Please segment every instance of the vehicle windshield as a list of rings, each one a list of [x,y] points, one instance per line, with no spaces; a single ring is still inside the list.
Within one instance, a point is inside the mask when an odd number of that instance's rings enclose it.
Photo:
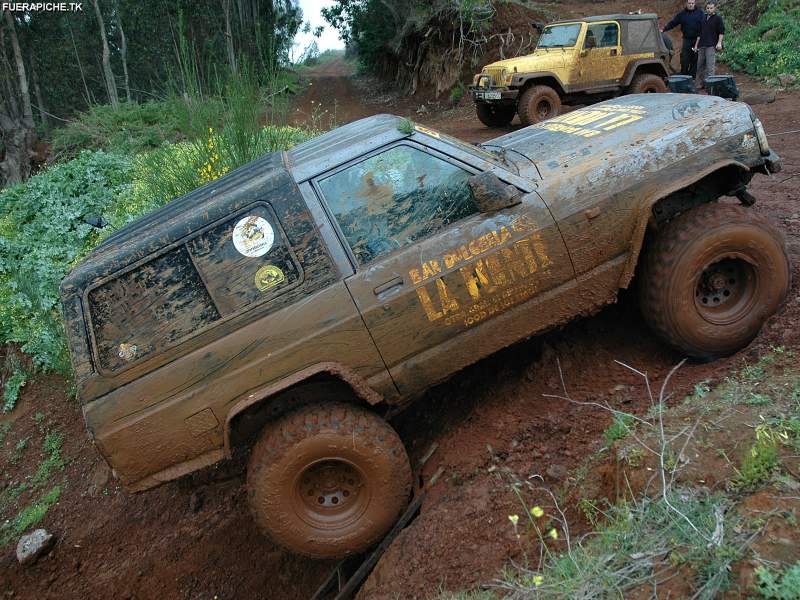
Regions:
[[[550,26],[546,27],[539,38],[537,48],[545,48],[572,47],[576,45],[580,33],[581,25],[579,22],[574,24],[570,24]]]

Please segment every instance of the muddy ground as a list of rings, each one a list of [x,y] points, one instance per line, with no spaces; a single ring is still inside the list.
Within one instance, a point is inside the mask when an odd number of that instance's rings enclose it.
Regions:
[[[419,517],[403,532],[362,590],[361,598],[426,598],[441,589],[461,589],[493,578],[504,562],[519,551],[506,517],[520,508],[508,484],[489,469],[499,462],[522,478],[539,473],[554,490],[564,483],[582,458],[599,447],[599,437],[610,421],[605,412],[542,397],[560,390],[556,360],[560,360],[570,393],[577,400],[610,400],[635,413],[648,408],[642,380],[613,361],[620,360],[645,372],[656,383],[682,358],[657,341],[640,319],[631,293],[623,293],[619,302],[596,315],[500,353],[468,369],[433,391],[394,421],[414,461],[436,441],[438,448],[424,469],[427,476],[443,466],[446,472],[425,501]],[[77,404],[65,395],[63,380],[47,377],[25,387],[17,409],[2,421],[14,420],[13,435],[4,440],[3,457],[7,461],[19,440],[29,437],[31,445],[5,473],[35,472],[43,431],[54,430],[65,434],[64,455],[71,458],[64,471],[54,474],[52,484],[61,483],[62,497],[41,523],[59,537],[56,547],[47,557],[25,570],[17,565],[11,545],[0,552],[0,594],[7,598],[261,598],[306,599],[327,574],[332,564],[291,556],[257,533],[246,509],[241,462],[212,468],[137,496],[118,488],[98,458],[85,431]],[[754,210],[773,219],[786,234],[795,281],[785,308],[768,322],[754,344],[736,355],[710,364],[686,364],[674,378],[675,397],[682,398],[698,380],[716,380],[773,345],[797,347],[800,310],[800,193],[799,189],[800,135],[780,133],[800,129],[800,92],[779,91],[775,102],[753,107],[771,135],[770,142],[784,160],[784,172],[769,178],[757,176],[750,189],[759,200]],[[475,143],[499,134],[480,125],[467,98],[453,109],[445,99],[401,98],[374,81],[353,78],[350,66],[337,62],[305,74],[311,84],[295,106],[293,120],[330,119],[335,100],[335,120],[339,123],[381,112],[400,114]],[[756,84],[739,77],[742,88],[753,89]],[[580,517],[572,511],[568,515],[581,528]]]

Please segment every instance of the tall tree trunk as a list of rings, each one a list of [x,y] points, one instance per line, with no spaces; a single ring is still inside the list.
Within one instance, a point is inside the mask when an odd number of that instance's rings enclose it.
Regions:
[[[116,19],[120,35],[120,51],[123,69],[124,79],[124,85],[126,93],[126,97],[128,102],[132,101],[130,89],[129,80],[127,61],[127,43],[121,20],[119,1],[115,0],[114,4]]]
[[[32,78],[36,101],[42,127],[45,133],[49,133],[50,125],[47,111],[44,104],[42,95],[38,80],[37,73],[35,66],[35,59],[31,55],[30,60]]]
[[[10,110],[4,103],[0,104],[0,128],[3,134],[3,142],[5,146],[5,156],[3,161],[0,165],[0,176],[6,185],[18,183],[25,180],[29,177],[31,168],[30,161],[32,154],[34,127],[28,81],[24,63],[13,17],[8,10],[4,10],[5,21],[8,27],[17,72],[19,96],[22,106],[21,114],[18,108]],[[11,97],[15,95],[14,87],[9,85]],[[16,103],[9,102],[12,108]]]
[[[109,100],[113,107],[117,109],[119,102],[116,84],[110,61],[110,51],[107,40],[105,27],[98,0],[93,0],[93,2],[100,32],[102,44],[102,64]]]
[[[228,60],[231,73],[235,74],[237,71],[236,61],[231,24],[230,13],[230,0],[221,0],[225,20],[226,32],[225,32]]]

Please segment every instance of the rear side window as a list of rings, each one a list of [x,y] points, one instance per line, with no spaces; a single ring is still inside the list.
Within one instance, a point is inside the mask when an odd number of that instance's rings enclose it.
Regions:
[[[584,47],[591,48],[617,47],[619,40],[619,26],[615,23],[600,23],[588,25]]]
[[[363,265],[404,246],[437,232],[454,222],[477,212],[468,183],[471,173],[445,160],[410,146],[396,146],[345,169],[319,182],[323,194],[358,262]]]
[[[179,246],[119,275],[88,292],[88,302],[97,359],[101,370],[116,371],[162,351],[218,321],[273,299],[302,282],[302,269],[272,209],[267,204],[254,206],[229,219],[205,229]]]

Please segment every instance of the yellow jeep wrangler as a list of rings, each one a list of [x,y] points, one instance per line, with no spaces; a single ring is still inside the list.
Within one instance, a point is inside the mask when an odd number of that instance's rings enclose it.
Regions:
[[[479,121],[490,127],[508,126],[517,112],[523,125],[529,125],[557,116],[562,103],[584,103],[625,94],[667,91],[666,83],[670,54],[660,34],[656,14],[618,15],[589,16],[583,19],[558,21],[543,27],[536,49],[532,54],[495,62],[485,66],[474,78],[470,92],[475,103]]]

